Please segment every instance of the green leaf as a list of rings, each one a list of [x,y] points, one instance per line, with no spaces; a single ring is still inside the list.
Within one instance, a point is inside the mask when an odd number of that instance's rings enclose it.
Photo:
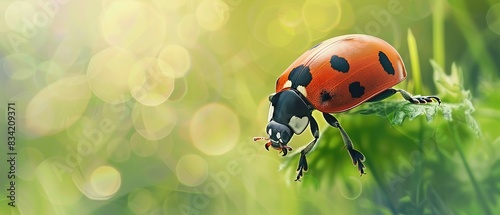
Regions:
[[[478,136],[481,136],[481,130],[477,122],[472,115],[475,109],[471,100],[471,96],[469,90],[464,90],[463,85],[462,70],[453,63],[451,70],[451,74],[447,75],[443,69],[438,64],[431,60],[431,63],[434,69],[434,80],[440,96],[443,102],[439,106],[435,103],[427,104],[412,104],[405,100],[395,101],[379,102],[371,103],[354,112],[358,114],[373,114],[388,118],[393,125],[402,125],[406,119],[412,120],[423,115],[428,122],[432,121],[440,112],[446,121],[453,121],[456,114],[458,121],[463,123],[474,133]]]

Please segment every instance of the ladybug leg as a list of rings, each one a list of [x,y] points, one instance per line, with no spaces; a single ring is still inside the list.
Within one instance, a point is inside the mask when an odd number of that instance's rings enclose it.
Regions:
[[[298,172],[295,181],[300,181],[300,178],[304,176],[304,172],[308,171],[308,164],[306,159],[306,155],[313,149],[319,137],[319,130],[318,125],[315,119],[311,116],[309,116],[310,126],[311,131],[315,139],[311,141],[301,152],[301,153],[297,169],[296,171]]]
[[[365,160],[365,156],[360,152],[355,149],[354,148],[353,144],[350,138],[338,121],[335,117],[327,113],[323,113],[323,115],[328,124],[332,126],[333,127],[338,128],[340,132],[345,145],[347,148],[349,154],[354,165],[357,166],[358,170],[359,171],[361,175],[366,174],[365,171],[365,167],[363,163]]]
[[[404,99],[414,104],[421,104],[433,102],[434,100],[438,102],[439,104],[441,103],[441,99],[439,97],[435,96],[414,96],[407,92],[407,91],[399,89],[394,89],[390,88],[376,95],[367,101],[368,102],[373,102],[380,101],[393,95],[398,92],[402,95]]]
[[[400,89],[394,89],[398,92],[403,96],[403,98],[410,102],[414,104],[423,104],[431,102],[434,100],[438,102],[438,104],[441,104],[441,100],[439,97],[435,96],[414,96],[407,92],[407,91]]]

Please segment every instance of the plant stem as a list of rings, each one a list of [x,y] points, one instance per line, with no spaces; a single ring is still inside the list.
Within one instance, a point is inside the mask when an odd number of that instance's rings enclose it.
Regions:
[[[477,182],[467,161],[462,149],[461,148],[461,144],[462,144],[461,140],[458,136],[458,132],[455,125],[449,125],[452,123],[448,123],[448,127],[450,130],[454,139],[453,143],[454,142],[460,157],[466,170],[468,176],[476,192],[479,204],[481,205],[485,215],[486,213],[487,215],[492,214],[488,204]]]

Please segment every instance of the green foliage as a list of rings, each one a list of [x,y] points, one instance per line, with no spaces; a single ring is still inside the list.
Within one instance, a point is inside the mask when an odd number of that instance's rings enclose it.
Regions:
[[[424,116],[428,122],[432,121],[438,113],[441,113],[443,117],[446,121],[454,121],[466,124],[468,128],[472,130],[476,135],[480,136],[481,132],[478,124],[472,115],[475,110],[472,104],[470,92],[463,89],[463,78],[462,71],[454,64],[452,63],[451,74],[447,75],[441,67],[435,62],[431,60],[431,63],[434,68],[434,79],[435,85],[443,102],[442,104],[438,105],[418,105],[412,104],[406,101],[392,101],[372,103],[368,104],[365,108],[355,111],[355,113],[364,114],[373,114],[388,118],[393,125],[402,125],[406,118],[407,119],[412,120],[420,116]]]

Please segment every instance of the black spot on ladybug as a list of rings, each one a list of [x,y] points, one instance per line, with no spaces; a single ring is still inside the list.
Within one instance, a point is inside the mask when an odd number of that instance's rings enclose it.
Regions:
[[[381,51],[380,50],[378,54],[379,57],[379,61],[382,66],[387,73],[391,75],[394,75],[395,73],[393,66],[386,54]]]
[[[332,68],[341,72],[346,73],[348,72],[350,67],[349,64],[345,58],[340,57],[336,55],[333,55],[330,60],[330,63]]]
[[[296,89],[299,86],[303,86],[305,87],[310,83],[312,79],[312,75],[308,66],[300,65],[299,66],[293,69],[292,70],[289,75],[288,80],[290,80],[292,82],[292,86],[291,87]]]
[[[360,98],[364,93],[365,87],[360,85],[360,82],[354,82],[349,85],[349,92],[351,93],[351,97],[354,98]]]
[[[321,42],[311,47],[309,50],[311,50],[317,47],[323,43]]]
[[[332,95],[330,95],[330,93],[324,90],[320,93],[321,98],[321,102],[326,102],[331,100],[332,99]]]

